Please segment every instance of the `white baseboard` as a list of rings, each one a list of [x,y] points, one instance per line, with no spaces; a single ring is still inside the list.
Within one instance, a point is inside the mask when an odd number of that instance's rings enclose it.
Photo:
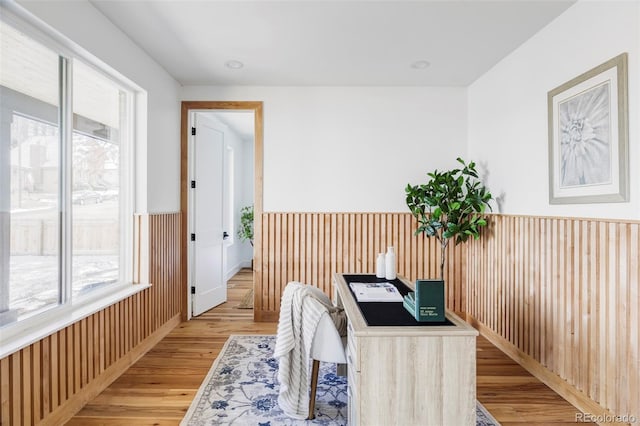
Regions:
[[[237,274],[241,269],[246,268],[251,268],[252,264],[251,260],[246,260],[240,262],[228,270],[225,275],[225,281],[227,281]]]
[[[242,268],[242,263],[238,263],[238,264],[234,266],[227,271],[225,275],[225,281],[227,281],[229,280],[239,272]]]

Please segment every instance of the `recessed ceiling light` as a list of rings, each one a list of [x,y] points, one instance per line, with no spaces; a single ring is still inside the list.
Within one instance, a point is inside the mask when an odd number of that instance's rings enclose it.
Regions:
[[[417,69],[424,69],[429,67],[431,63],[425,60],[419,60],[414,62],[411,65],[412,68]]]
[[[225,66],[230,69],[240,69],[244,67],[244,65],[242,62],[235,60],[230,60],[225,63]]]

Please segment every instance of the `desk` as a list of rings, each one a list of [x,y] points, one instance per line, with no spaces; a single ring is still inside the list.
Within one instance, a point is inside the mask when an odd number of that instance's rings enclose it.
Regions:
[[[384,426],[390,425],[417,426],[437,425],[474,426],[476,422],[475,408],[476,400],[476,330],[452,312],[447,311],[446,316],[453,325],[441,326],[368,326],[346,281],[343,274],[334,274],[334,302],[339,306],[343,307],[348,318],[348,339],[347,350],[349,425]],[[414,288],[413,284],[403,280],[409,287]]]

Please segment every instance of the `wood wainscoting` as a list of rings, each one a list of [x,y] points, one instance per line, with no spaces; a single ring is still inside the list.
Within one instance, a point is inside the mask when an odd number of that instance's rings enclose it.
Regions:
[[[640,268],[640,222],[587,219],[492,215],[490,225],[481,238],[468,245],[467,294],[467,312],[472,321],[478,321],[483,334],[564,397],[588,414],[603,415],[608,414],[591,401],[619,416],[633,416],[640,422],[640,364],[639,351],[640,329],[640,298],[639,294]]]
[[[1,424],[14,426],[41,424],[58,425],[63,424],[87,402],[99,393],[179,323],[182,298],[181,290],[180,233],[181,217],[180,213],[150,215],[148,219],[149,227],[149,271],[152,287],[114,304],[44,338],[0,360],[0,400]]]
[[[397,273],[413,281],[419,278],[438,278],[440,274],[440,248],[436,239],[415,236],[416,222],[411,213],[263,213],[262,217],[262,248],[255,254],[258,265],[256,269],[256,290],[254,313],[256,321],[275,321],[278,317],[281,293],[288,281],[300,281],[320,288],[330,295],[333,287],[332,278],[335,272],[375,273],[376,253],[385,252],[388,246],[394,246],[398,260]],[[448,249],[445,271],[448,307],[457,312],[464,312],[466,297],[464,284],[466,280],[466,251],[463,246],[454,247],[452,243]]]
[[[561,395],[586,413],[597,415],[628,415],[640,420],[640,381],[639,340],[640,222],[568,218],[545,218],[526,216],[491,215],[490,227],[484,231],[481,239],[449,249],[445,278],[447,282],[447,306],[457,312],[464,312],[486,337]],[[410,213],[266,213],[261,216],[263,246],[256,252],[255,301],[254,319],[261,321],[277,321],[281,294],[287,282],[295,280],[315,285],[331,295],[333,272],[374,272],[376,255],[391,244],[396,248],[399,274],[411,279],[439,277],[439,249],[436,240],[413,235],[417,224]]]

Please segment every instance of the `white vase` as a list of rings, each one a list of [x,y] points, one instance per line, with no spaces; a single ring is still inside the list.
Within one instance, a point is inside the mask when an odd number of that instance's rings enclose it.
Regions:
[[[376,277],[379,278],[385,278],[386,273],[385,264],[385,254],[380,252],[377,256],[376,263]]]
[[[396,279],[397,275],[396,270],[396,258],[394,248],[393,246],[389,246],[387,252],[385,256],[385,279],[390,280]]]

